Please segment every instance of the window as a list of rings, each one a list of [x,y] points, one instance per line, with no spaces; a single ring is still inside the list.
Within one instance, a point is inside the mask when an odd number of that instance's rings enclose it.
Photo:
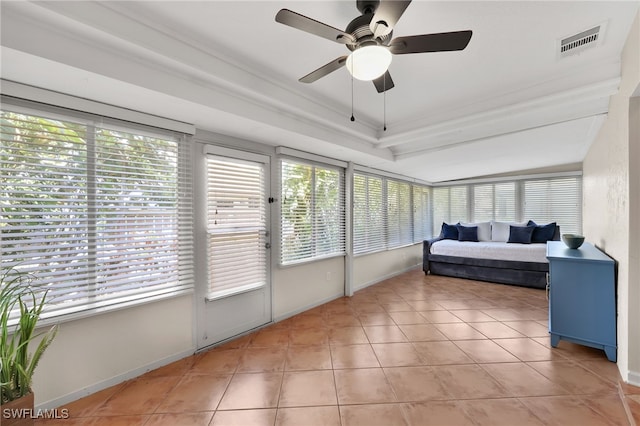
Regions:
[[[505,182],[503,183],[496,183],[472,185],[474,201],[472,205],[473,210],[472,214],[473,222],[484,222],[493,220],[500,221],[516,221],[516,182]]]
[[[341,255],[345,252],[344,176],[344,172],[340,169],[302,163],[291,160],[281,160],[281,237],[280,260],[281,264],[288,264],[310,259]]]
[[[432,234],[432,225],[430,203],[430,190],[428,187],[420,185],[412,185],[413,191],[413,210],[414,230],[413,243],[420,243],[426,239],[430,238]]]
[[[530,180],[524,182],[524,213],[525,219],[534,221],[539,224],[544,224],[556,221],[562,233],[581,233],[582,227],[582,181],[580,177],[564,177],[562,178]]]
[[[421,242],[431,234],[430,191],[429,187],[388,178],[359,172],[354,174],[353,191],[353,248],[354,254],[370,253]]]
[[[26,112],[6,106],[1,115],[2,122],[0,154],[0,201],[2,214],[0,220],[0,241],[3,267],[11,267],[34,274],[34,284],[49,291],[49,300],[43,318],[128,304],[179,293],[193,287],[192,256],[191,180],[189,172],[189,149],[179,135],[157,130],[142,129],[110,120],[86,115],[60,116],[56,113]]]
[[[532,220],[539,224],[558,222],[563,233],[581,233],[581,217],[582,189],[580,176],[546,178],[527,179],[499,182],[437,187],[433,189],[434,204],[433,227],[434,234],[439,234],[442,222],[453,223],[461,222],[512,221],[520,222]]]
[[[390,248],[403,246],[413,243],[411,188],[409,183],[393,180],[387,180],[387,228],[388,232],[387,247]]]
[[[386,234],[385,205],[383,197],[383,179],[379,177],[361,174],[354,174],[353,205],[353,249],[356,254],[379,251],[384,250],[386,246]]]
[[[267,216],[265,196],[265,168],[264,163],[207,155],[207,233],[208,265],[208,287],[207,298],[212,299],[222,297],[260,287],[267,284],[266,246],[267,238]]]

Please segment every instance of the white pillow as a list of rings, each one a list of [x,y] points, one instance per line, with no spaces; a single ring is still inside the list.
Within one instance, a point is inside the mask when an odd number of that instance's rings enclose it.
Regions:
[[[463,226],[468,226],[466,227],[474,226],[478,227],[477,235],[478,233],[478,241],[491,241],[491,222],[483,222],[481,223],[459,223]]]
[[[509,240],[510,230],[510,226],[526,226],[526,222],[520,222],[522,223],[514,222],[505,222],[491,221],[491,241],[498,242],[506,242]]]

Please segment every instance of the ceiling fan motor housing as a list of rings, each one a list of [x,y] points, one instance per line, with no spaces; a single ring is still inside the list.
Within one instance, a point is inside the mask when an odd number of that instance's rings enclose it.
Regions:
[[[383,45],[385,46],[389,44],[393,35],[393,31],[376,39],[370,28],[370,23],[374,15],[373,9],[372,11],[355,18],[346,27],[345,32],[352,35],[356,40],[356,44],[346,44],[347,48],[352,51],[356,50],[356,49],[365,45]],[[363,3],[380,3],[376,1],[374,2],[362,2]],[[362,3],[359,0],[358,4]]]

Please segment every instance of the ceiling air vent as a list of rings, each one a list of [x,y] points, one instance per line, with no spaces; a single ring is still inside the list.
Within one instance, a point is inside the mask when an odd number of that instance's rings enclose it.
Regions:
[[[605,24],[601,24],[594,27],[583,31],[577,34],[566,37],[558,40],[558,54],[560,58],[580,53],[601,43],[604,30]]]

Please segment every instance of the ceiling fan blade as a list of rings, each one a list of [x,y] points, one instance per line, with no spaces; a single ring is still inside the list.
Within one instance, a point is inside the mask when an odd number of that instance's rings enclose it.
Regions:
[[[389,71],[386,71],[382,76],[377,78],[373,80],[373,84],[374,84],[378,93],[382,93],[383,92],[391,89],[394,87],[394,83],[390,75]]]
[[[356,41],[353,36],[343,31],[333,27],[287,9],[281,9],[276,15],[275,20],[280,23],[327,39],[342,44],[352,44]]]
[[[405,0],[401,1],[395,0],[381,0],[370,23],[370,29],[373,33],[375,38],[389,34],[392,30],[408,6],[411,2],[411,0]]]
[[[344,66],[346,62],[347,56],[342,56],[330,62],[310,73],[299,79],[300,82],[307,83],[312,83],[338,69]]]
[[[403,54],[448,51],[456,51],[465,49],[471,38],[472,34],[471,30],[462,31],[430,34],[401,37],[394,38],[389,45],[389,50],[394,54]]]

